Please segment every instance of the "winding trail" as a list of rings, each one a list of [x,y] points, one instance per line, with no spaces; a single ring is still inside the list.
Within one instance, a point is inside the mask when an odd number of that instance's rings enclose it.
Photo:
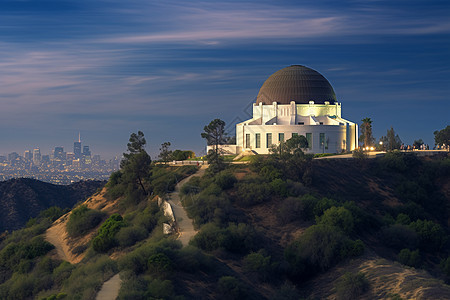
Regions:
[[[181,242],[183,246],[187,246],[190,240],[197,232],[194,228],[192,220],[188,217],[186,211],[182,205],[179,193],[181,187],[193,177],[198,177],[203,176],[208,166],[204,164],[196,173],[184,179],[177,184],[175,188],[175,191],[167,195],[168,201],[172,207],[179,231],[180,236],[178,238]]]
[[[101,289],[98,293],[96,297],[96,300],[113,300],[117,298],[121,285],[121,280],[118,273],[108,280],[103,284]]]

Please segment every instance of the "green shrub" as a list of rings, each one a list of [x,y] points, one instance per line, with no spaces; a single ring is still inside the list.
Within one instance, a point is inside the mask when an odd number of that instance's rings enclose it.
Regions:
[[[333,227],[325,225],[313,225],[306,230],[301,236],[289,245],[285,250],[285,257],[291,268],[291,274],[296,277],[307,278],[319,272],[324,272],[340,261],[345,258],[355,254],[359,254],[361,243],[357,242],[356,244],[348,238],[340,231]],[[354,252],[350,250],[355,249]]]
[[[440,265],[441,268],[444,273],[448,276],[450,276],[450,256],[445,259],[442,259]]]
[[[90,230],[98,225],[102,221],[104,214],[99,211],[90,209],[85,205],[83,205],[73,210],[66,225],[69,235],[73,237],[82,235],[86,233]]]
[[[247,298],[247,292],[244,285],[236,278],[231,276],[224,276],[219,279],[218,284],[218,291],[221,299],[243,299]]]
[[[325,211],[321,217],[316,217],[317,224],[321,224],[325,225],[338,227],[346,233],[350,233],[353,231],[354,223],[352,213],[344,207],[337,207],[333,206]]]
[[[146,299],[173,299],[175,295],[174,288],[172,282],[169,280],[154,279],[149,283],[148,288],[148,294],[149,298]]]
[[[408,226],[400,224],[393,224],[393,225],[386,227],[381,230],[380,236],[382,240],[385,245],[394,249],[399,250],[404,248],[415,249],[418,245],[418,235],[413,229]]]
[[[316,197],[310,194],[304,194],[300,199],[301,202],[303,207],[303,211],[305,219],[309,220],[313,220],[315,215],[314,209],[319,201]]]
[[[105,252],[107,251],[116,245],[117,241],[115,238],[115,236],[121,228],[125,226],[125,222],[124,222],[122,217],[118,214],[113,214],[103,223],[99,229],[97,236],[92,240],[93,249],[98,252]]]
[[[413,222],[408,226],[415,230],[418,236],[420,249],[427,251],[439,251],[444,244],[446,240],[446,236],[445,232],[440,225],[432,221],[426,220],[418,220]]]
[[[121,228],[119,232],[117,233],[116,238],[118,242],[119,245],[123,247],[128,247],[134,245],[135,243],[144,239],[148,236],[148,233],[146,229],[142,227],[137,226],[134,226],[130,227],[125,227]]]
[[[398,257],[399,262],[405,265],[417,268],[418,267],[420,266],[421,259],[420,254],[418,249],[414,251],[410,251],[410,250],[406,248],[404,249],[403,249],[399,252]]]
[[[69,211],[69,209],[65,209],[55,206],[53,206],[49,208],[41,212],[40,211],[39,218],[45,218],[53,222],[63,215]]]
[[[275,300],[297,300],[302,299],[300,295],[295,286],[296,285],[290,284],[292,283],[285,282],[276,292],[272,299]]]
[[[172,272],[173,268],[173,264],[171,260],[163,253],[156,253],[151,256],[148,260],[148,270],[152,275],[164,278],[165,277],[167,276]]]
[[[288,187],[287,183],[283,180],[279,178],[277,178],[273,180],[270,184],[272,191],[276,194],[284,197],[288,196]]]
[[[287,198],[280,204],[279,208],[276,213],[278,221],[282,224],[286,224],[294,221],[304,219],[303,204],[302,199],[290,197],[288,198]]]
[[[214,181],[222,190],[226,190],[232,188],[237,181],[236,177],[230,172],[228,171],[223,171],[219,173],[214,177]]]
[[[411,223],[411,219],[410,218],[407,214],[401,213],[400,212],[397,216],[396,221],[396,223],[404,225],[409,225]]]
[[[338,282],[335,286],[337,293],[337,299],[347,300],[356,299],[360,299],[360,296],[364,294],[368,290],[369,284],[368,280],[366,278],[364,273],[360,272],[356,274],[352,273],[345,273]]]
[[[249,253],[244,259],[244,270],[249,273],[263,281],[267,281],[273,276],[274,268],[271,260],[271,256],[267,255],[267,253],[263,250],[259,250],[261,251]]]
[[[262,203],[269,200],[273,192],[271,186],[265,183],[249,182],[242,182],[238,184],[238,189],[237,193],[238,197],[238,203],[244,206],[250,206]]]
[[[316,205],[314,206],[313,211],[314,216],[320,216],[328,209],[334,206],[338,207],[339,206],[337,202],[337,201],[325,197],[317,201]]]

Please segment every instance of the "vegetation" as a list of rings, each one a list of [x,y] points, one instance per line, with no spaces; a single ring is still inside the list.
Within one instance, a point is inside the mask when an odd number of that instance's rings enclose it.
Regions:
[[[337,295],[337,299],[348,300],[354,299],[358,299],[368,290],[369,284],[368,280],[366,279],[365,274],[360,272],[356,274],[347,272],[343,275],[336,285]]]
[[[66,226],[67,227],[67,231],[71,237],[79,236],[86,233],[90,230],[97,226],[102,220],[105,215],[101,212],[96,210],[90,209],[85,205],[82,205],[77,208],[73,210],[70,216]]]
[[[435,137],[435,144],[438,145],[450,145],[450,125],[449,125],[445,128],[439,131],[435,131],[434,133]]]
[[[395,132],[393,128],[392,127],[388,130],[387,131],[386,136],[382,136],[380,139],[381,142],[383,142],[383,146],[387,151],[391,151],[396,149],[399,150],[402,143],[402,142],[399,136]]]
[[[363,120],[362,118],[361,133],[361,134],[359,138],[363,143],[363,147],[369,147],[373,146],[375,140],[372,133],[372,126],[373,120],[372,122],[371,118],[364,118]]]

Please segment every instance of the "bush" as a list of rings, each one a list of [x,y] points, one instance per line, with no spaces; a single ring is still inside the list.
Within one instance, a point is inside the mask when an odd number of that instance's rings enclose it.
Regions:
[[[163,253],[156,253],[151,256],[148,260],[148,269],[151,274],[155,276],[161,277],[163,278],[167,276],[171,273],[173,269],[173,265],[171,260]]]
[[[366,278],[364,273],[360,272],[356,274],[352,273],[345,273],[341,278],[335,287],[337,292],[337,299],[347,300],[356,299],[360,299],[360,296],[368,290],[369,284],[368,280]]]
[[[125,227],[121,228],[119,232],[117,233],[116,238],[118,242],[119,245],[123,247],[128,247],[134,245],[135,243],[144,239],[148,236],[148,233],[146,229],[142,227],[137,226],[134,226],[130,227]]]
[[[340,231],[333,227],[326,225],[313,225],[306,230],[302,235],[285,249],[285,259],[289,262],[291,269],[291,274],[296,277],[307,278],[319,272],[326,271],[341,260],[354,254],[359,254],[361,243],[352,241],[348,238]]]
[[[418,249],[414,251],[409,251],[411,250],[404,248],[406,249],[402,249],[398,255],[398,258],[399,262],[405,265],[416,268],[419,267],[421,259],[420,254]]]
[[[232,188],[237,181],[236,177],[231,173],[228,171],[222,171],[215,176],[214,181],[222,190],[226,190]]]
[[[86,233],[90,230],[98,225],[102,221],[104,214],[99,211],[90,209],[85,205],[83,205],[73,210],[66,225],[69,235],[73,237],[82,235]]]
[[[394,249],[399,250],[404,248],[415,249],[418,245],[418,236],[416,232],[408,226],[400,224],[394,224],[381,230],[380,236],[382,239],[385,245]]]
[[[259,250],[261,251],[251,253],[247,255],[244,259],[244,270],[249,273],[254,275],[252,277],[256,276],[263,281],[268,281],[273,275],[274,268],[271,261],[271,256],[267,255],[267,253],[263,250]]]
[[[324,197],[316,202],[316,204],[313,209],[313,212],[314,216],[320,216],[328,209],[334,206],[339,206],[337,202],[338,201]]]
[[[125,226],[125,222],[124,222],[122,217],[118,214],[113,214],[103,223],[99,229],[98,234],[92,241],[93,249],[98,252],[105,252],[107,251],[116,245],[117,241],[115,238],[115,236],[121,228]]]
[[[214,224],[210,223],[203,226],[199,232],[194,237],[191,242],[195,246],[207,251],[211,251],[220,248],[236,253],[246,253],[253,250],[256,250],[260,244],[260,235],[249,225],[242,223],[237,224],[230,223],[227,228],[221,228]]]
[[[294,221],[302,219],[304,214],[303,211],[303,202],[298,198],[289,197],[284,200],[283,201],[280,206],[276,213],[278,221],[282,224],[286,224]]]
[[[338,227],[346,233],[350,233],[353,231],[354,223],[352,213],[344,207],[337,207],[333,206],[325,211],[321,217],[316,217],[317,224],[321,224],[326,225]]]
[[[304,194],[300,199],[301,203],[302,203],[304,215],[305,219],[309,220],[313,220],[315,215],[314,210],[314,209],[319,201],[320,200],[310,194]]]
[[[221,299],[244,299],[247,297],[247,293],[245,288],[243,284],[237,279],[235,277],[229,276],[224,276],[219,279],[218,284],[218,291]]]
[[[419,248],[428,251],[439,251],[444,244],[446,240],[446,236],[445,232],[440,225],[432,221],[424,220],[419,220],[412,222],[409,226],[416,231],[419,239]]]
[[[272,191],[276,194],[284,197],[288,196],[288,186],[286,182],[284,180],[277,178],[278,179],[274,179],[270,184]]]
[[[450,276],[450,256],[448,257],[446,258],[448,259],[442,259],[440,265],[441,268],[444,273],[448,276]]]
[[[246,182],[248,183],[238,183],[238,189],[237,193],[238,197],[238,203],[244,206],[250,206],[262,203],[269,200],[273,192],[271,186],[265,183],[252,183]]]

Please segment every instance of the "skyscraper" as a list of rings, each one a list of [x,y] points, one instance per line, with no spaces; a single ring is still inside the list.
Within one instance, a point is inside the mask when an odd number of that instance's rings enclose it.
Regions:
[[[80,132],[79,134],[79,138],[78,142],[74,142],[74,153],[75,159],[80,159],[81,157],[81,141]]]
[[[83,146],[83,153],[82,153],[84,157],[91,156],[91,153],[89,149],[89,146]]]
[[[37,148],[33,150],[33,162],[35,165],[39,165],[41,161],[41,155],[40,150],[41,149]]]
[[[55,147],[54,152],[54,159],[56,159],[63,160],[64,158],[64,151],[63,147]]]

